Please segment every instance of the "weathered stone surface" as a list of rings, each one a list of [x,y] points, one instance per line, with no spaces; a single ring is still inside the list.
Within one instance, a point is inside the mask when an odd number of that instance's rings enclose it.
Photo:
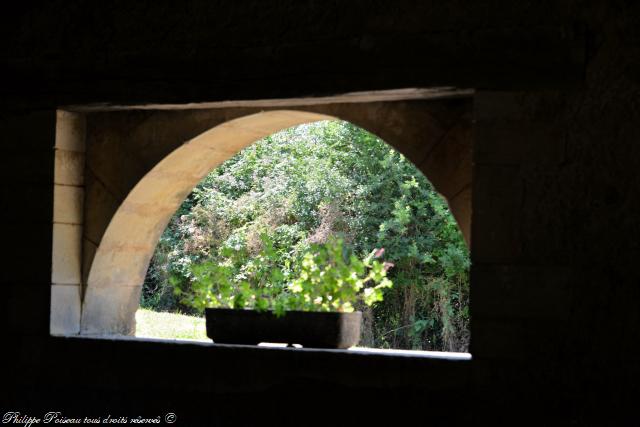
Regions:
[[[85,202],[83,215],[84,219],[83,235],[94,242],[99,243],[114,214],[120,205],[121,200],[117,199],[115,195],[107,189],[102,182],[98,180],[92,172],[88,171],[85,177]]]
[[[427,176],[436,189],[447,199],[451,199],[459,194],[464,189],[471,186],[472,178],[472,161],[473,137],[470,116],[461,119],[449,129],[428,153],[418,166]]]
[[[58,110],[56,116],[55,148],[68,151],[81,152],[85,152],[86,123],[85,116],[84,114],[75,113],[62,110]]]
[[[4,330],[9,332],[0,402],[24,413],[26,404],[38,414],[54,407],[66,413],[126,413],[135,404],[157,414],[171,407],[184,425],[234,424],[240,412],[245,423],[296,422],[309,416],[306,404],[330,397],[361,407],[371,406],[371,396],[384,396],[386,407],[402,407],[402,414],[427,414],[432,424],[629,425],[636,423],[640,379],[638,341],[639,173],[639,5],[633,2],[575,1],[507,2],[399,2],[390,8],[387,2],[327,3],[307,1],[284,1],[267,8],[256,0],[247,2],[194,2],[152,7],[142,3],[48,2],[36,8],[24,2],[1,16],[3,73],[1,126],[5,151],[0,175],[9,191],[3,194],[8,239],[0,307]],[[532,319],[510,319],[506,307],[483,306],[503,313],[501,319],[472,321],[473,362],[465,366],[415,358],[363,357],[338,353],[255,349],[110,340],[73,340],[49,337],[51,222],[13,221],[11,204],[26,183],[44,183],[42,208],[51,214],[55,109],[60,105],[89,103],[137,104],[279,98],[405,87],[426,87],[443,84],[501,91],[477,105],[481,167],[474,170],[472,257],[477,264],[501,263],[515,267],[559,265],[569,269],[570,306],[567,324],[551,324]],[[168,146],[150,144],[141,168],[126,180],[135,183],[168,152]],[[540,298],[516,291],[505,300],[536,316]],[[380,423],[380,412],[344,411],[345,423]],[[160,375],[168,360],[177,365],[206,367],[194,375]],[[306,413],[282,415],[282,401]],[[202,410],[202,401],[211,401],[226,411]],[[187,140],[216,124],[203,123]],[[127,174],[136,164],[118,163]],[[124,126],[123,135],[137,126]],[[473,378],[464,376],[473,366]],[[519,172],[506,172],[507,164]],[[507,279],[487,276],[486,281]]]
[[[61,224],[53,223],[53,241],[52,268],[51,281],[55,284],[81,284],[81,267],[82,263],[81,259],[82,253],[81,249],[82,229],[81,225]]]
[[[87,169],[113,197],[119,200],[124,200],[135,184],[139,180],[148,172],[153,165],[146,165],[144,149],[136,150],[136,144],[131,142],[133,139],[130,131],[132,124],[125,120],[122,124],[125,129],[119,129],[119,132],[96,132],[91,122],[88,123],[87,140]],[[186,141],[182,140],[176,145],[180,145]],[[149,135],[149,139],[153,139],[154,135]],[[140,119],[144,120],[144,116]]]
[[[88,276],[92,265],[95,254],[97,250],[97,245],[90,240],[83,237],[82,244],[82,283],[85,287],[88,280]]]
[[[50,330],[52,334],[67,335],[80,333],[81,296],[81,285],[58,285],[54,284],[51,288],[51,307]]]
[[[84,201],[84,188],[81,187],[55,184],[54,187],[54,202],[53,221],[57,223],[80,224],[83,222]]]
[[[135,331],[135,313],[138,307],[142,286],[136,286],[104,287],[95,287],[89,286],[86,290],[83,304],[81,324],[81,333],[86,335],[93,334],[97,334],[101,335],[108,334],[133,335]]]
[[[85,236],[98,245],[86,283],[88,288],[128,287],[142,285],[150,258],[158,239],[175,210],[196,184],[211,170],[248,145],[279,130],[300,124],[339,117],[379,131],[380,135],[414,160],[427,158],[429,152],[433,151],[431,161],[421,163],[422,168],[437,188],[441,187],[457,198],[451,206],[460,221],[464,223],[463,232],[469,233],[470,195],[463,192],[471,179],[471,160],[470,103],[468,99],[444,100],[434,102],[425,101],[364,104],[327,104],[296,107],[302,109],[308,108],[319,113],[293,110],[274,110],[248,115],[222,122],[226,118],[249,113],[249,108],[222,109],[198,111],[111,113],[91,119],[89,124],[87,198]],[[129,194],[116,210],[115,196],[105,187],[104,182],[112,182],[123,194],[128,188]],[[195,129],[203,130],[204,123],[218,124],[185,142],[184,137],[193,135]],[[120,173],[122,165],[133,165],[127,173]],[[165,158],[156,159],[157,154],[171,152]],[[150,169],[142,176],[143,165]]]
[[[472,241],[471,243],[472,233],[471,229],[472,209],[472,189],[470,184],[469,187],[465,188],[451,199],[448,200],[448,204],[453,216],[456,220],[468,247],[471,247]]]
[[[142,284],[155,246],[135,246],[132,242],[121,246],[111,246],[103,245],[99,246],[93,259],[87,280],[87,287],[106,288],[141,286]],[[160,232],[155,235],[156,240],[160,237]]]
[[[84,167],[85,157],[83,153],[73,151],[61,150],[55,149],[55,162],[54,183],[58,184],[76,186],[82,186],[84,182]]]

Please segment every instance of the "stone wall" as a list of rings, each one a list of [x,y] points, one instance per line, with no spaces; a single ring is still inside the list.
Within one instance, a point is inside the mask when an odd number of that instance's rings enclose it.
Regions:
[[[636,422],[635,400],[640,382],[637,355],[640,311],[638,307],[638,166],[640,41],[637,5],[623,2],[456,2],[400,2],[393,8],[382,2],[358,2],[342,7],[284,0],[269,10],[251,2],[197,2],[180,10],[131,4],[50,2],[35,10],[25,3],[19,11],[2,15],[0,46],[7,73],[2,88],[0,126],[4,141],[2,211],[9,250],[3,261],[1,309],[6,340],[1,410],[60,410],[122,413],[176,411],[179,417],[231,423],[238,420],[279,419],[283,402],[300,403],[310,422],[324,423],[314,403],[330,397],[353,403],[335,409],[354,421],[378,422],[391,413],[396,424],[414,413],[435,424],[629,425]],[[252,351],[193,346],[72,339],[49,336],[50,320],[55,125],[56,109],[67,104],[106,103],[171,103],[307,96],[364,90],[441,85],[476,88],[472,231],[472,363],[420,362],[410,359],[348,358],[320,352],[269,352],[266,358]],[[187,377],[173,371],[175,365],[190,373],[209,362],[204,374]],[[260,410],[246,411],[248,401]]]
[[[80,332],[80,322],[82,291],[82,246],[85,176],[85,147],[86,123],[83,115],[58,110],[56,120],[56,130],[54,156],[54,189],[52,253],[51,323],[50,328],[52,334],[73,334]]]
[[[83,233],[84,298],[82,331],[86,334],[106,333],[133,334],[135,327],[134,316],[146,270],[161,231],[183,197],[201,177],[192,182],[186,179],[201,169],[201,163],[214,148],[222,154],[206,163],[207,171],[235,153],[240,141],[245,141],[245,129],[236,129],[229,121],[259,113],[258,108],[235,108],[136,111],[132,110],[88,114],[87,153],[86,168],[80,168],[86,176],[87,197],[84,211],[86,222]],[[466,239],[470,242],[471,198],[471,97],[462,98],[387,102],[372,102],[294,106],[280,114],[286,106],[260,108],[267,111],[252,125],[244,124],[252,133],[248,143],[263,135],[266,128],[280,129],[296,122],[294,109],[326,114],[315,119],[309,114],[309,121],[335,117],[342,118],[374,131],[416,164],[451,204],[452,212],[461,225]],[[222,127],[231,125],[231,131],[207,143],[208,150],[177,156],[187,142],[191,147],[209,128]],[[175,177],[166,182],[153,181],[158,166]],[[152,209],[142,210],[151,194],[154,198]],[[118,238],[118,224],[126,225],[126,234]],[[105,245],[117,248],[117,254],[110,250]],[[95,253],[99,254],[97,265],[94,261]],[[175,165],[166,164],[173,157]],[[134,218],[133,211],[141,211]],[[58,255],[54,246],[54,257]]]

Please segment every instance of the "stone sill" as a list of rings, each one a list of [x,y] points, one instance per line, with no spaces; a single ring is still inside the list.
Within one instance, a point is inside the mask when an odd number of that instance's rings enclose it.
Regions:
[[[75,339],[93,339],[115,341],[132,341],[153,343],[181,345],[190,344],[205,347],[255,351],[264,350],[295,351],[309,353],[324,353],[348,355],[373,355],[389,357],[403,357],[458,361],[471,361],[473,356],[469,353],[457,352],[448,352],[413,350],[391,349],[384,349],[361,347],[353,347],[345,349],[304,348],[300,346],[288,347],[284,344],[270,343],[262,343],[258,346],[248,345],[224,344],[214,343],[210,340],[176,339],[169,339],[141,336],[105,335],[56,335],[60,337]]]
[[[57,355],[51,359],[51,369],[47,369],[46,381],[76,387],[75,379],[84,378],[92,384],[100,384],[100,388],[115,389],[122,387],[133,390],[146,388],[150,383],[159,390],[170,392],[191,391],[209,393],[252,393],[301,387],[303,391],[318,387],[328,390],[377,390],[382,387],[389,391],[419,393],[437,396],[447,392],[457,396],[469,392],[472,376],[472,356],[467,353],[452,353],[354,348],[346,350],[237,345],[215,344],[211,342],[118,336],[50,336],[47,342],[46,354]],[[55,360],[73,355],[74,360],[88,363],[61,364]]]

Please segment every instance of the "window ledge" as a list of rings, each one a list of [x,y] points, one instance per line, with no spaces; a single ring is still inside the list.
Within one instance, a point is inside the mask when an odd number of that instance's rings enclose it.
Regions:
[[[409,389],[422,393],[464,393],[468,388],[472,375],[472,356],[467,353],[456,353],[359,348],[343,349],[294,348],[274,345],[261,346],[217,344],[212,342],[180,339],[173,340],[124,336],[74,336],[50,336],[47,354],[73,355],[79,360],[91,360],[90,364],[83,364],[81,368],[83,378],[97,379],[106,387],[117,387],[125,383],[130,387],[145,387],[152,382],[160,388],[172,391],[193,390],[218,393],[241,392],[247,393],[293,387],[325,387],[329,389],[377,388],[381,385],[390,389]],[[53,377],[49,380],[64,383],[71,372],[58,369],[61,365],[55,363],[56,368],[48,371]]]
[[[353,347],[345,349],[305,348],[297,345],[293,347],[289,347],[284,344],[270,343],[262,343],[257,346],[249,345],[227,344],[215,343],[208,339],[201,340],[193,339],[169,339],[141,336],[107,335],[56,335],[61,338],[84,339],[93,339],[115,341],[127,341],[182,345],[187,344],[197,345],[205,347],[245,350],[271,350],[308,352],[317,353],[356,354],[396,357],[405,357],[460,361],[469,361],[473,359],[471,353],[393,349],[386,349],[362,347]]]

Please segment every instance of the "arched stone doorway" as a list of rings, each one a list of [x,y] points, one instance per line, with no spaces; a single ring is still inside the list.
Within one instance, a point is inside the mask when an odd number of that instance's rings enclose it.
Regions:
[[[137,308],[141,289],[149,262],[159,238],[171,217],[188,194],[211,170],[254,142],[278,131],[292,126],[333,118],[325,115],[295,111],[274,111],[255,114],[226,122],[207,131],[184,144],[162,160],[134,187],[113,217],[98,248],[89,274],[83,306],[81,329],[83,333],[100,333],[106,331],[127,334],[133,334],[135,324],[134,315]]]
[[[403,154],[417,166],[447,200],[466,240],[470,243],[471,185],[471,139],[470,98],[451,102],[430,103],[424,101],[313,105],[284,110],[241,108],[177,111],[137,111],[106,113],[87,118],[84,216],[82,254],[83,294],[77,331],[83,334],[133,334],[135,327],[135,315],[146,270],[158,240],[169,220],[184,198],[208,172],[250,144],[277,131],[301,124],[330,119],[346,120],[375,133]],[[52,303],[52,313],[57,309]]]

